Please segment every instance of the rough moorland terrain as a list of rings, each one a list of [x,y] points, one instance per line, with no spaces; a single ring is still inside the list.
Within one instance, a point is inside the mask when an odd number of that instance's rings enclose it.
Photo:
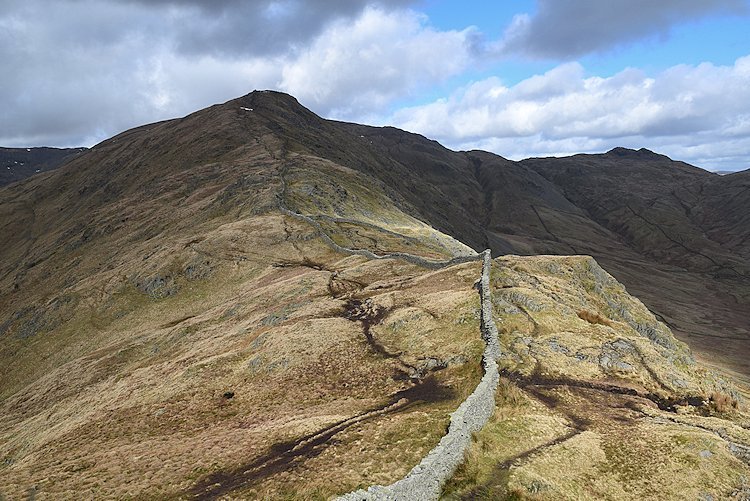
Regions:
[[[347,182],[346,168],[306,159],[286,148],[264,128],[265,124],[238,105],[218,107],[186,120],[136,129],[102,144],[80,162],[53,173],[55,184],[37,178],[7,188],[2,208],[18,217],[3,220],[9,245],[4,248],[0,403],[0,493],[14,498],[33,494],[42,499],[90,497],[216,497],[226,494],[267,498],[298,495],[325,497],[371,483],[390,483],[401,476],[441,439],[450,412],[473,390],[480,377],[482,347],[475,284],[482,266],[477,261],[436,271],[395,259],[374,260],[333,251],[316,227],[283,212],[291,210],[321,218],[321,224],[344,246],[377,236],[375,251],[408,252],[426,258],[445,259],[473,251],[400,211],[376,183],[358,178]],[[305,190],[316,188],[330,207],[317,209]],[[347,210],[372,198],[365,215]],[[206,130],[222,130],[214,145],[202,135]],[[335,193],[324,180],[338,175]],[[147,148],[154,141],[170,147]]]
[[[498,257],[493,268],[493,302],[503,353],[499,363],[501,379],[494,418],[476,437],[476,442],[446,491],[446,499],[746,499],[750,494],[750,416],[738,409],[738,390],[694,360],[687,346],[674,338],[668,328],[588,256]]]
[[[404,476],[441,440],[451,415],[482,378],[479,296],[475,287],[483,265],[477,260],[445,266],[428,264],[473,255],[487,240],[494,249],[550,245],[550,252],[575,252],[543,216],[525,229],[539,237],[499,232],[500,221],[544,213],[543,202],[575,215],[581,238],[628,254],[636,266],[643,257],[579,208],[540,174],[495,156],[449,152],[435,143],[405,132],[324,121],[281,93],[259,92],[178,119],[144,126],[109,139],[54,171],[0,189],[0,450],[0,497],[48,499],[113,498],[328,498],[374,484],[388,485]],[[494,260],[491,285],[502,350],[496,412],[446,491],[448,497],[622,498],[653,497],[659,482],[673,481],[662,497],[747,495],[749,437],[740,389],[710,371],[653,315],[590,257],[508,256]],[[741,245],[746,218],[726,219],[727,248]],[[530,206],[500,192],[523,186],[540,202]],[[424,261],[350,253],[346,248],[421,257]]]

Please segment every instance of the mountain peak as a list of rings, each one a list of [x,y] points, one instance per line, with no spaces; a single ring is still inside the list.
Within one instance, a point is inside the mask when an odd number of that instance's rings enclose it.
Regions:
[[[250,93],[224,103],[223,107],[236,107],[248,112],[255,112],[263,115],[271,120],[288,126],[319,125],[321,118],[304,106],[294,97],[283,92],[268,90],[255,90]]]
[[[232,101],[245,100],[251,100],[254,102],[262,102],[260,101],[271,102],[284,103],[291,106],[296,106],[303,107],[294,96],[283,92],[272,90],[253,90],[253,91]]]
[[[615,147],[607,152],[605,155],[610,156],[629,158],[643,160],[671,160],[670,158],[664,155],[656,153],[646,148],[641,148],[637,150],[623,147]]]
[[[283,109],[299,111],[303,110],[311,113],[308,109],[301,105],[297,99],[293,96],[282,92],[270,90],[255,90],[243,96],[229,101],[225,104],[237,105],[251,107],[255,106],[260,107],[273,107]]]

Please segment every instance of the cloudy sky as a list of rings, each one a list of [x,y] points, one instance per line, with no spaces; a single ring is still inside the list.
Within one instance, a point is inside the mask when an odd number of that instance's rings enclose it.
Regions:
[[[645,147],[709,169],[741,170],[750,167],[750,0],[517,0],[513,1],[381,0],[0,0],[0,146],[88,146],[133,126],[177,116],[260,89],[276,89],[294,94],[300,102],[322,116],[377,125],[393,125],[431,137],[454,149],[483,148],[511,158],[605,151],[615,146]]]

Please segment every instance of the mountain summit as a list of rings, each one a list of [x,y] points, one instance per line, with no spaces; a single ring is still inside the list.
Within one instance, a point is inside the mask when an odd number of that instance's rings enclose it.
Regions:
[[[616,149],[604,154],[511,161],[484,151],[455,152],[415,133],[321,119],[285,93],[258,91],[187,116],[131,129],[87,150],[53,171],[0,188],[0,413],[0,495],[71,499],[83,497],[246,498],[327,498],[352,492],[367,499],[388,488],[463,497],[612,498],[622,499],[747,496],[750,448],[743,399],[747,378],[748,242],[748,175],[718,176],[645,150]]]

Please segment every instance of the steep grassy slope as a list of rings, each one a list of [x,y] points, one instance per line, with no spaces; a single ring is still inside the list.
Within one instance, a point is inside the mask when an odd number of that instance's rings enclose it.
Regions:
[[[500,362],[502,379],[494,419],[478,434],[476,443],[448,489],[445,499],[743,499],[750,494],[747,478],[750,471],[748,416],[735,407],[737,392],[693,360],[688,350],[638,301],[589,257],[500,257],[494,262],[493,295],[504,354]]]

